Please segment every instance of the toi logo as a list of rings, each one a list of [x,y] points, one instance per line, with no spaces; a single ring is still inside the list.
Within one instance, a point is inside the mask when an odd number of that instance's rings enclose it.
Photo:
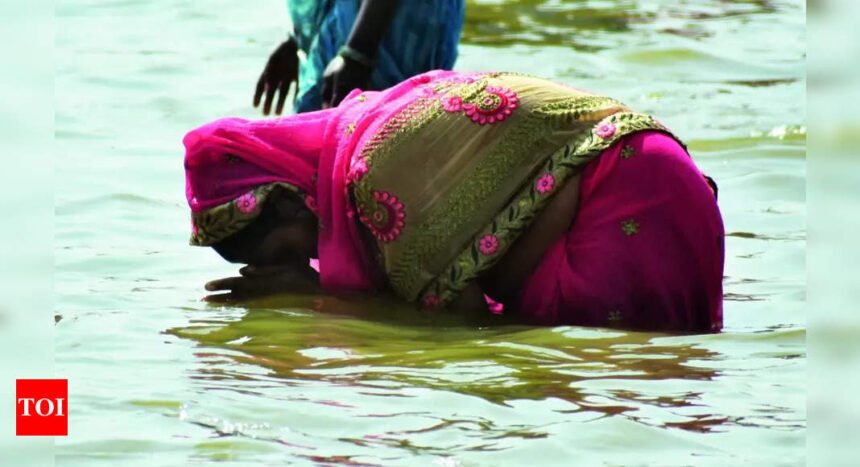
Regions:
[[[16,384],[16,436],[66,436],[68,432],[68,383],[66,379],[45,379],[27,380],[17,379]]]

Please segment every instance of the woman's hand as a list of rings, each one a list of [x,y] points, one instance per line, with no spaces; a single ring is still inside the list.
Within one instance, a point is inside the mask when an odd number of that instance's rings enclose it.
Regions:
[[[363,89],[367,89],[370,79],[372,69],[355,61],[337,55],[329,64],[326,68],[323,75],[322,98],[323,108],[336,107],[347,95],[352,90],[356,88]]]
[[[247,266],[240,269],[240,276],[209,281],[204,287],[209,292],[222,291],[228,292],[204,296],[205,301],[215,303],[225,303],[256,298],[279,293],[290,292],[310,293],[319,291],[319,281],[317,273],[308,267],[304,268],[298,268],[294,266]]]
[[[279,92],[277,104],[275,108],[275,114],[280,115],[283,109],[286,97],[292,84],[298,82],[298,64],[297,45],[295,39],[291,37],[275,49],[271,55],[257,83],[253,104],[255,108],[259,105],[264,92],[266,97],[263,107],[263,114],[269,116],[275,94]]]

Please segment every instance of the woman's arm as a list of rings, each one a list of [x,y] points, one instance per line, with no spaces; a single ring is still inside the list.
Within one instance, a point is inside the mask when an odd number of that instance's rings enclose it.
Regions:
[[[209,295],[203,298],[208,302],[221,303],[257,298],[269,295],[291,292],[296,293],[321,293],[321,288],[318,273],[309,266],[304,267],[288,266],[246,266],[240,269],[240,276],[214,280],[207,283],[205,289],[211,292],[227,292]]]
[[[371,60],[375,59],[379,45],[387,31],[399,5],[399,0],[363,0],[346,45],[350,48],[364,55]]]
[[[477,282],[473,280],[449,306],[450,309],[458,311],[473,312],[488,312],[488,305],[484,297],[484,294]]]
[[[367,87],[373,69],[379,46],[386,33],[399,5],[399,0],[363,0],[355,22],[344,47],[339,51],[338,55],[326,68],[323,78],[322,96],[324,107],[336,107],[346,95],[353,89]]]
[[[495,299],[508,304],[519,295],[526,281],[541,261],[546,251],[563,233],[569,229],[578,209],[581,173],[570,178],[554,196],[532,224],[512,246],[493,268],[482,275],[479,281],[484,290]]]

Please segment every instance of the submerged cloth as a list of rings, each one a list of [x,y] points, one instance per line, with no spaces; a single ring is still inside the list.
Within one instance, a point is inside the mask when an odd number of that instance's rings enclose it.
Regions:
[[[370,81],[370,89],[386,89],[408,78],[430,70],[452,68],[457,56],[457,50],[465,13],[465,0],[410,0],[399,7],[378,49],[375,66]],[[322,78],[325,68],[346,42],[354,24],[361,4],[361,0],[289,0],[288,7],[293,25],[293,34],[305,57],[300,66],[298,91],[295,106],[295,112],[305,112],[321,109]]]
[[[186,135],[187,194],[192,211],[192,244],[211,245],[240,229],[258,214],[267,192],[276,186],[289,187],[302,194],[320,218],[319,263],[322,287],[332,291],[366,291],[386,287],[402,297],[431,307],[448,303],[498,261],[573,174],[603,166],[604,155],[613,151],[630,152],[617,144],[628,136],[651,129],[674,141],[667,129],[653,117],[632,111],[620,102],[543,79],[507,73],[469,74],[435,71],[412,78],[384,92],[353,92],[335,109],[255,122],[225,118]],[[628,212],[621,197],[600,207],[617,222],[632,220],[644,228],[668,215],[659,206],[643,215]],[[521,309],[531,308],[532,296],[544,293],[535,284],[564,271],[560,264],[546,266],[546,260],[539,268],[549,276],[533,276],[523,297]],[[567,309],[567,297],[557,295],[533,310],[536,319],[560,323],[569,318],[546,318],[559,309]],[[692,210],[666,228],[697,229],[713,211]],[[667,261],[721,261],[714,251],[690,249],[690,258],[674,255]],[[683,168],[707,191],[707,183],[681,148],[688,165]],[[647,201],[651,187],[633,183],[629,188]],[[605,198],[585,194],[588,182],[584,179],[582,207]],[[711,280],[711,276],[665,277],[689,282]],[[658,192],[685,195],[670,183]],[[601,284],[595,289],[610,296],[612,285]],[[660,251],[659,238],[642,247]],[[682,214],[672,204],[671,217]]]
[[[524,286],[517,306],[529,320],[542,324],[569,324],[699,332],[719,331],[722,327],[722,284],[724,253],[724,230],[715,195],[684,149],[676,140],[662,133],[646,131],[626,136],[605,151],[584,170],[581,181],[579,210],[569,230],[546,251],[541,262]]]

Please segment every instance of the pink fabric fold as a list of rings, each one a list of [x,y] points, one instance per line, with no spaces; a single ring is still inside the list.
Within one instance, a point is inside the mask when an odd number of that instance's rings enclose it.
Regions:
[[[702,174],[679,143],[664,133],[646,131],[627,136],[606,150],[586,168],[582,176],[579,209],[571,228],[550,247],[524,287],[518,305],[520,312],[535,323],[549,325],[563,324],[699,332],[716,332],[722,328],[722,283],[724,252],[724,228],[714,194]]]

